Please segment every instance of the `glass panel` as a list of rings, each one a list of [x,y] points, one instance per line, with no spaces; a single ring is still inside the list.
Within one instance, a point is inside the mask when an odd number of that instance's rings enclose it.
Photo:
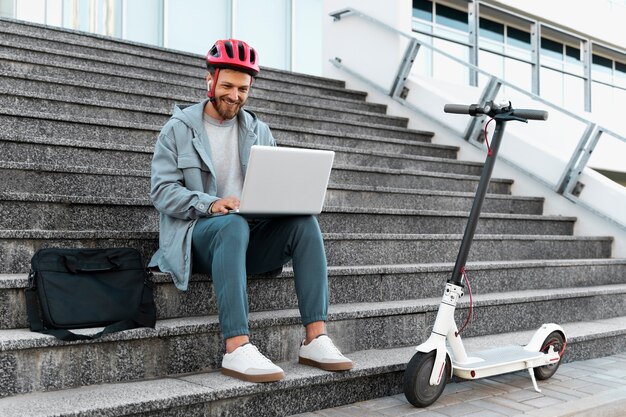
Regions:
[[[485,18],[480,18],[479,23],[479,33],[480,37],[487,38],[504,44],[504,25]]]
[[[170,1],[166,10],[167,22],[165,45],[169,48],[205,55],[216,40],[230,38],[230,9],[228,0],[214,0],[210,2],[204,0]]]
[[[540,73],[540,96],[545,99],[559,105],[563,105],[563,75],[561,72],[542,67]]]
[[[14,1],[12,0],[0,0],[0,17],[5,17],[14,18],[14,12],[15,14],[14,5]]]
[[[121,37],[122,35],[122,0],[98,0],[97,5],[97,27],[96,32],[103,35]]]
[[[530,37],[530,33],[509,26],[507,29],[507,41],[508,45],[523,49],[530,50],[531,48],[530,42],[531,38]]]
[[[84,31],[88,32],[94,29],[91,24],[90,15],[90,0],[78,0],[76,4],[77,9],[76,13],[77,17],[77,20],[74,20],[74,24],[73,28]]]
[[[247,42],[259,52],[260,65],[282,69],[289,69],[290,27],[290,11],[289,0],[266,0],[262,2],[255,0],[237,0],[235,14],[236,18],[234,36]]]
[[[563,60],[563,44],[546,38],[541,38],[541,54],[547,57],[553,58],[553,59],[561,61]]]
[[[295,44],[293,50],[294,71],[316,75],[322,75],[322,43],[323,35],[322,30],[324,22],[322,12],[322,0],[295,0]]]
[[[626,64],[621,63],[616,61],[615,63],[614,84],[621,87],[626,88]]]
[[[607,58],[594,54],[593,53],[592,60],[592,78],[595,80],[610,83],[612,82],[612,67],[613,61]]]
[[[46,24],[56,26],[62,26],[63,20],[63,9],[62,4],[63,4],[62,0],[47,0],[46,20]]]
[[[162,46],[163,10],[163,0],[133,0],[131,1],[126,1],[124,10],[125,16],[124,38],[133,41]]]
[[[427,0],[413,0],[413,17],[431,22],[432,22],[432,11],[433,5],[431,1]]]
[[[440,4],[436,4],[436,23],[443,25],[462,31],[467,32],[469,31],[468,22],[468,16],[467,12],[462,11],[445,6]]]
[[[63,27],[85,31],[89,31],[89,0],[64,0],[63,5]]]
[[[21,0],[16,2],[15,17],[18,19],[38,23],[45,23],[45,0]]]
[[[565,47],[566,56],[566,60],[572,61],[576,61],[580,62],[581,58],[580,57],[580,50],[581,49],[567,45]]]

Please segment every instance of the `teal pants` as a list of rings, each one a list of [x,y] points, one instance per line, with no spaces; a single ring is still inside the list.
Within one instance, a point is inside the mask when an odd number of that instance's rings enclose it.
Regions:
[[[279,268],[291,260],[295,277],[295,287],[301,318],[304,325],[318,321],[326,321],[328,305],[328,283],[326,258],[321,232],[316,218],[312,216],[293,216],[259,220],[250,223],[240,215],[228,215],[202,218],[198,220],[194,228],[192,238],[192,262],[194,272],[207,273],[211,275],[218,305],[220,323],[224,339],[249,334],[248,317],[247,275],[265,273]]]

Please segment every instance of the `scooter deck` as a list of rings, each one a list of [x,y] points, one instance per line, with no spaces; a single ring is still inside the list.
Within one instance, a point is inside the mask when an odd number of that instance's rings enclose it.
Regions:
[[[452,357],[453,370],[455,375],[465,379],[476,379],[531,368],[537,366],[546,365],[545,360],[547,355],[542,352],[533,352],[525,350],[523,346],[515,346],[513,345],[476,352],[467,362],[459,363]]]

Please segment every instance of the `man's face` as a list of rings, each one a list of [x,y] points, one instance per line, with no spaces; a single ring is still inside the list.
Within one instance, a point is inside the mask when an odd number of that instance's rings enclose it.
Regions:
[[[220,69],[218,76],[217,84],[215,88],[215,105],[205,106],[211,116],[225,120],[234,118],[245,103],[247,99],[251,82],[251,77],[249,74],[229,69]],[[207,73],[207,82],[213,82],[211,75]]]

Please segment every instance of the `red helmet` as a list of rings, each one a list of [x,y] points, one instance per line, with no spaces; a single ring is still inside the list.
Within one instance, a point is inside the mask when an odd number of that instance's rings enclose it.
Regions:
[[[225,68],[237,70],[245,72],[254,77],[260,72],[258,61],[258,56],[255,50],[246,43],[242,41],[234,39],[220,40],[216,41],[207,54],[206,58],[207,64],[219,68]]]

